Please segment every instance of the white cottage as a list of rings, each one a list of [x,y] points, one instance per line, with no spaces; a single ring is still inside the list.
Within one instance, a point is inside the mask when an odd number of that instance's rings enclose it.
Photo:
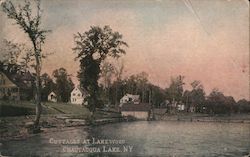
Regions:
[[[135,104],[139,104],[140,102],[140,96],[138,95],[127,94],[123,96],[120,100],[120,108],[123,104],[131,102]]]
[[[71,95],[71,103],[74,104],[82,105],[84,101],[85,96],[86,98],[87,92],[80,88],[81,87],[76,87],[72,90]]]
[[[183,104],[178,104],[177,107],[178,111],[184,111],[185,109],[185,105]]]
[[[53,102],[57,102],[57,95],[52,91],[48,96],[48,101]]]

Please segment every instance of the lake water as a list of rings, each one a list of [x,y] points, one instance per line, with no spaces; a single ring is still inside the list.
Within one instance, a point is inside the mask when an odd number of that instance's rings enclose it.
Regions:
[[[22,156],[26,157],[31,156],[76,156],[91,157],[97,156],[112,157],[121,156],[144,157],[177,157],[181,156],[192,157],[214,157],[221,156],[230,157],[228,156],[237,157],[244,156],[250,152],[250,124],[230,123],[212,123],[190,122],[174,122],[168,121],[164,122],[154,121],[151,122],[142,121],[136,122],[111,124],[88,128],[86,127],[74,128],[70,128],[67,130],[45,134],[36,135],[25,140],[21,140],[2,142],[0,149],[1,155],[12,156]],[[101,152],[90,153],[90,149],[98,151],[97,147]],[[111,140],[104,144],[101,141],[102,139]],[[120,142],[111,144],[113,141]],[[57,144],[59,143],[63,143],[62,140],[64,140],[64,144]]]

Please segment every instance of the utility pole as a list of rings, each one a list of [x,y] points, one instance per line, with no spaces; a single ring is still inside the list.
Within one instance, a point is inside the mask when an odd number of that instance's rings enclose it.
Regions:
[[[151,112],[153,113],[149,114],[153,116],[152,117],[150,116],[151,121],[152,120],[155,120],[154,110],[154,106],[152,102],[152,96],[153,92],[151,87],[150,86],[149,93],[149,103],[151,106]]]

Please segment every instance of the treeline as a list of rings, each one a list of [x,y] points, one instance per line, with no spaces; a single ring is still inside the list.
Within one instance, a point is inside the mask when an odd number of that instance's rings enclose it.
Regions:
[[[22,76],[28,75],[27,74],[31,75],[32,79],[31,80],[33,91],[28,93],[28,98],[34,99],[35,95],[35,87],[36,89],[35,80],[36,74],[33,69],[34,65],[34,59],[32,56],[31,50],[26,46],[23,44],[18,44],[7,40],[3,40],[2,42],[3,46],[1,47],[0,51],[2,55],[0,62],[0,71],[4,72],[10,76],[10,77],[14,77],[21,80],[19,81],[26,81],[21,79]],[[58,101],[67,102],[70,100],[70,92],[73,90],[74,86],[69,74],[68,75],[67,70],[63,68],[60,68],[53,71],[52,76],[50,76],[46,73],[45,73],[40,76],[41,92],[41,100],[43,101],[47,101],[48,96],[52,91],[56,93],[57,95],[57,99]],[[44,55],[45,59],[46,55]]]
[[[70,96],[72,89],[73,91],[74,85],[71,79],[71,78],[67,72],[66,69],[62,68],[60,68],[55,70],[54,70],[51,77],[46,73],[42,74],[41,77],[41,85],[42,89],[41,91],[42,101],[46,101],[48,100],[48,96],[52,91],[56,93],[57,97],[57,101],[65,102],[69,102],[70,100]]]
[[[119,100],[127,93],[131,94],[140,95],[141,102],[150,102],[156,108],[166,107],[169,103],[170,104],[174,102],[180,103],[185,105],[185,111],[188,112],[191,107],[195,107],[195,112],[204,113],[220,114],[221,113],[250,113],[250,102],[244,99],[242,99],[236,102],[232,96],[225,96],[222,92],[217,89],[213,89],[212,92],[207,95],[201,82],[196,80],[189,85],[192,87],[191,90],[184,90],[184,86],[185,84],[184,80],[184,76],[172,77],[170,83],[168,87],[164,89],[153,84],[149,82],[148,78],[148,74],[144,72],[138,74],[132,75],[123,79],[121,77],[114,79],[112,83],[110,83],[112,79],[112,74],[105,75],[103,73],[107,73],[107,71],[102,71],[102,76],[105,78],[102,78],[103,81],[100,88],[104,102],[107,103],[116,105],[119,104]],[[109,73],[114,72],[115,67],[111,67]],[[111,65],[109,63],[109,68]]]
[[[164,90],[159,87],[152,84],[148,81],[148,76],[149,75],[144,72],[138,74],[132,75],[123,79],[120,78],[116,79],[110,84],[108,86],[104,84],[101,84],[101,88],[100,88],[102,95],[102,97],[105,103],[109,103],[114,105],[118,105],[120,103],[120,99],[127,93],[136,95],[140,95],[140,101],[143,102],[152,102],[155,106],[159,106],[166,99],[165,95]],[[108,78],[104,78],[104,80],[106,79]]]
[[[118,106],[121,98],[127,93],[131,94],[140,95],[141,102],[150,102],[155,108],[166,107],[167,103],[171,103],[176,102],[185,104],[187,112],[190,108],[195,106],[196,112],[205,113],[239,113],[250,112],[250,105],[249,101],[242,99],[236,102],[232,96],[225,96],[222,92],[215,88],[211,93],[207,94],[205,93],[204,88],[201,82],[196,80],[190,84],[192,90],[184,90],[183,86],[185,85],[184,76],[172,77],[169,86],[164,89],[149,82],[147,73],[143,72],[126,77],[123,77],[124,66],[122,63],[114,65],[105,60],[101,65],[99,79],[98,93],[102,104],[100,105],[108,104],[112,106]],[[20,45],[4,40],[4,55],[0,62],[0,70],[12,74],[24,74],[28,72],[35,78],[35,73],[30,73],[30,67],[32,67],[33,60],[29,54],[29,50],[22,45]],[[47,101],[47,98],[50,92],[54,91],[57,95],[58,101],[67,102],[70,100],[70,94],[74,87],[73,83],[65,68],[60,68],[53,71],[52,76],[50,76],[46,73],[41,75],[41,97],[42,101]],[[30,92],[30,97],[34,97],[34,92]],[[31,87],[35,88],[35,81]],[[27,53],[20,53],[24,51]]]
[[[88,102],[88,106],[91,112],[95,112],[95,107],[101,107],[105,104],[118,106],[120,100],[126,93],[140,95],[141,102],[149,102],[155,107],[165,107],[174,103],[177,104],[185,104],[187,113],[191,108],[195,108],[195,112],[208,113],[222,113],[245,112],[249,112],[249,102],[245,103],[247,100],[243,100],[236,102],[233,97],[224,95],[224,94],[215,88],[210,94],[206,95],[203,86],[200,81],[193,81],[191,84],[192,90],[184,90],[184,76],[173,77],[168,87],[164,89],[154,85],[148,81],[148,74],[144,72],[123,78],[123,72],[124,68],[123,64],[114,65],[113,60],[117,61],[122,55],[126,54],[126,49],[128,45],[123,39],[122,34],[114,31],[108,26],[101,27],[97,26],[92,26],[89,30],[82,33],[80,32],[74,35],[75,47],[74,45],[73,52],[77,54],[76,60],[80,61],[80,69],[78,72],[78,77],[80,82],[80,86],[88,91],[89,95],[86,99]]]
[[[46,101],[48,100],[48,96],[52,91],[56,93],[57,97],[57,100],[63,102],[68,102],[70,99],[70,94],[74,87],[74,85],[72,81],[70,76],[64,68],[60,68],[53,71],[52,76],[46,73],[42,74],[40,78],[41,80],[41,99],[42,101]],[[30,90],[23,90],[21,87],[22,91],[21,89],[20,91],[22,95],[26,95],[25,98],[21,98],[24,100],[30,100],[34,99],[35,95],[34,96],[35,90],[35,73],[31,73],[30,71],[23,69],[20,63],[18,62],[12,63],[0,61],[0,71],[4,72],[6,74],[10,77],[13,77],[12,80],[14,79],[16,84],[17,80],[19,84],[20,83],[21,83],[32,84],[28,86]],[[23,77],[27,77],[27,73],[30,78],[28,83],[27,80],[23,80]],[[5,97],[1,98],[4,100],[8,100],[9,99]]]

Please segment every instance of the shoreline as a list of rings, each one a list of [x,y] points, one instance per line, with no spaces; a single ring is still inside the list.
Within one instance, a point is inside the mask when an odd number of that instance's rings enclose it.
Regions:
[[[214,120],[198,119],[173,119],[175,120],[171,119],[167,119],[163,120],[155,120],[158,121],[173,121],[188,122],[203,122],[210,123],[208,122],[215,123],[239,123],[246,124],[250,124],[250,120],[221,120],[223,119],[219,120],[219,119]]]
[[[49,133],[68,130],[80,127],[93,127],[108,124],[120,123],[125,122],[139,121],[140,120],[128,119],[122,117],[99,119],[95,120],[91,123],[85,120],[87,119],[76,118],[72,118],[68,115],[47,115],[42,117],[40,125],[41,125],[41,132],[36,134],[27,132],[27,123],[32,122],[34,116],[14,117],[7,117],[1,118],[0,122],[1,126],[6,125],[1,131],[0,141],[15,140],[20,140],[24,139],[41,134],[49,134]],[[192,122],[215,123],[231,123],[250,124],[250,114],[245,115],[233,115],[213,116],[203,115],[205,116],[195,115],[168,115],[160,118],[156,116],[156,120],[152,121],[167,121]]]
[[[250,124],[250,114],[245,114],[247,115],[173,115],[161,117],[161,118],[157,120],[166,121],[178,121],[195,122],[209,122],[226,123],[239,123]]]
[[[51,116],[42,117],[42,118],[40,122],[41,132],[37,133],[29,133],[27,125],[30,125],[33,121],[32,122],[34,116],[24,117],[5,117],[0,119],[1,129],[0,142],[10,140],[19,140],[34,136],[41,134],[45,134],[55,132],[59,132],[57,131],[63,130],[63,131],[81,127],[93,127],[107,124],[111,124],[124,122],[128,122],[135,121],[132,119],[126,119],[121,117],[111,118],[97,119],[91,122],[88,122],[87,120],[79,118],[74,118],[66,117],[69,115],[64,115],[54,116],[54,115],[50,117]],[[11,126],[13,127],[6,128],[2,128],[4,127],[3,120],[7,126]],[[19,118],[23,119],[22,120],[18,122],[16,122]]]

